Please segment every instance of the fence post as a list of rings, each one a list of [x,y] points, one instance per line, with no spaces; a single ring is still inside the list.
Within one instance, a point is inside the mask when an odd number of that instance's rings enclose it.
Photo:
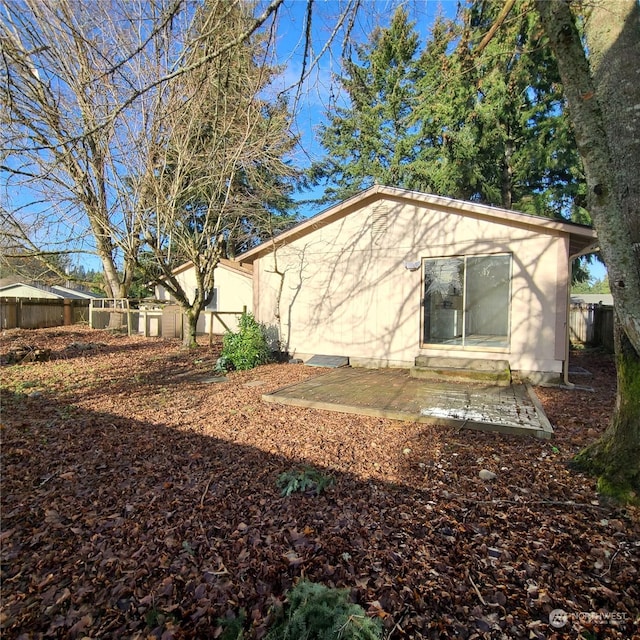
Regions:
[[[132,336],[132,325],[131,310],[130,306],[129,301],[127,298],[124,304],[127,316],[127,330],[128,336]]]
[[[73,324],[73,299],[63,299],[63,322],[64,326],[69,326]]]

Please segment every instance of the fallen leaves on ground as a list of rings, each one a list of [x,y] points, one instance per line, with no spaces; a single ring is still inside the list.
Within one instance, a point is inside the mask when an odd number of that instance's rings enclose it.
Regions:
[[[25,345],[51,350],[51,361],[2,366],[2,632],[4,638],[217,638],[226,621],[246,613],[246,637],[261,639],[289,588],[301,577],[350,590],[354,600],[382,621],[390,638],[570,638],[639,638],[640,525],[637,511],[607,504],[596,496],[594,480],[569,469],[572,455],[606,428],[614,402],[615,374],[610,355],[575,353],[572,360],[594,375],[575,381],[594,390],[536,389],[557,434],[547,441],[267,404],[260,395],[322,372],[302,365],[277,364],[230,374],[226,382],[210,382],[220,345],[202,345],[194,352],[183,351],[176,341],[120,335],[74,327],[31,331],[4,331],[0,343],[2,355]],[[284,498],[275,484],[281,473],[310,466],[332,475],[336,482],[319,495],[296,493]],[[564,609],[569,618],[561,629],[548,623],[553,609]],[[490,483],[477,475],[484,468],[497,474]]]

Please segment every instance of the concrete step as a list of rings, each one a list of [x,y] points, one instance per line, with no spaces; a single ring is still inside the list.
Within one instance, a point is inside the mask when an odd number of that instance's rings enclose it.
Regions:
[[[421,379],[437,381],[447,380],[458,382],[468,382],[501,386],[509,386],[511,382],[511,373],[508,361],[504,360],[464,359],[455,358],[418,356],[415,361],[415,366],[410,369],[410,376]]]

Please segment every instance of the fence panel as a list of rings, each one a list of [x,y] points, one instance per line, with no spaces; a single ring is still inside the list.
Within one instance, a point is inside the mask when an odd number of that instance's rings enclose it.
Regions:
[[[596,304],[581,304],[571,304],[569,321],[570,329],[570,338],[571,342],[596,346],[602,346],[611,351],[614,351],[613,340],[613,307]]]
[[[168,305],[163,308],[160,329],[162,337],[183,339],[183,330],[184,328],[183,315],[179,306],[175,305]]]
[[[0,329],[20,328],[33,329],[60,326],[86,322],[93,329],[112,329],[126,331],[130,334],[140,334],[148,336],[159,336],[171,338],[182,338],[184,329],[182,312],[178,305],[168,305],[137,308],[140,304],[138,300],[112,299],[79,300],[0,298]],[[241,311],[215,312],[208,311],[203,312],[205,330],[200,329],[199,334],[209,334],[211,342],[213,333],[222,333],[228,329],[237,330],[238,317],[247,309]]]
[[[595,305],[589,304],[572,304],[570,310],[570,341],[585,344],[589,344],[593,343],[594,333]]]
[[[17,328],[18,308],[18,300],[14,298],[2,298],[0,301],[0,326],[4,329]]]
[[[598,305],[595,310],[594,325],[594,340],[595,344],[601,345],[613,353],[614,349],[614,312],[613,307]]]
[[[0,322],[3,329],[17,328],[32,329],[60,326],[86,321],[88,317],[89,300],[72,300],[37,298],[1,298],[0,303]]]
[[[88,324],[89,320],[89,302],[87,299],[86,303],[78,304],[74,303],[73,308],[73,324],[78,324],[83,323]]]
[[[131,307],[137,305],[137,301],[126,299],[110,299],[102,298],[92,300],[89,311],[89,327],[96,329],[109,329],[121,331],[127,331],[129,335],[138,331],[138,310]]]

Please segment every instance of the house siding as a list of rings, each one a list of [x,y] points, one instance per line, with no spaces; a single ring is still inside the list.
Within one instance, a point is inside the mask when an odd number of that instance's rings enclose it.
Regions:
[[[558,244],[558,249],[557,264],[558,268],[557,281],[557,291],[556,304],[559,311],[556,315],[556,324],[555,358],[562,361],[567,356],[565,345],[567,345],[567,328],[570,280],[570,275],[568,270],[565,266],[569,260],[569,239],[565,237]]]
[[[417,355],[432,355],[462,358],[508,359],[513,370],[560,373],[563,364],[556,347],[557,316],[561,313],[559,288],[566,291],[567,271],[565,234],[553,229],[544,232],[532,225],[511,223],[502,224],[473,212],[462,212],[391,197],[363,204],[357,203],[341,217],[277,249],[278,268],[285,276],[280,305],[280,318],[276,317],[279,278],[274,272],[274,257],[272,252],[257,258],[254,264],[256,317],[276,331],[290,353],[303,357],[318,353],[348,356],[353,364],[377,366],[412,366]],[[420,347],[422,271],[407,271],[404,261],[415,262],[427,258],[509,252],[512,256],[511,311],[511,340],[509,350],[486,351],[441,347]]]
[[[217,312],[236,312],[238,316],[230,315],[222,315],[223,322],[232,330],[237,330],[239,315],[245,307],[250,313],[253,309],[253,288],[251,275],[232,269],[220,264],[216,269],[214,287],[218,290],[217,305]],[[223,334],[226,330],[220,319],[209,313],[202,312],[198,320],[197,333],[210,333],[210,323],[213,318],[213,334]],[[183,289],[192,299],[197,285],[193,266],[186,268],[175,274]],[[170,294],[160,284],[156,289],[156,297],[160,300],[171,300]]]

